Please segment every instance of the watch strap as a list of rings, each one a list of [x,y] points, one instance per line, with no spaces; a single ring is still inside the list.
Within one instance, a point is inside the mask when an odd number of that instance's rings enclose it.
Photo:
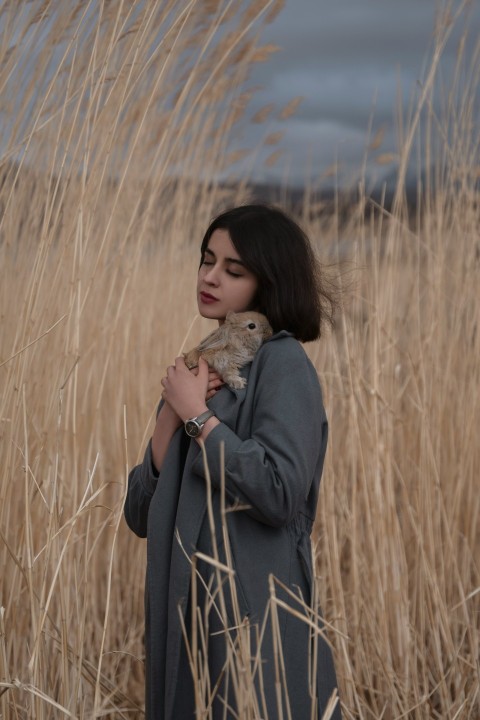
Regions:
[[[203,426],[208,419],[214,415],[213,411],[209,409],[195,418],[193,419],[196,420],[199,425]]]
[[[184,425],[186,433],[191,437],[198,437],[201,433],[203,429],[204,424],[210,417],[214,416],[214,412],[212,410],[208,410],[195,417],[189,419],[185,421]]]

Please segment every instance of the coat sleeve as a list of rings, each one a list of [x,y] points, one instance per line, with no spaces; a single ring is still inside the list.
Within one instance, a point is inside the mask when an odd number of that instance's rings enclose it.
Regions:
[[[145,538],[147,535],[147,526],[148,512],[151,500],[158,482],[159,474],[156,470],[153,461],[151,439],[147,446],[142,463],[134,467],[129,473],[128,482],[127,494],[124,507],[124,513],[127,524],[132,531],[140,537]],[[157,408],[156,417],[157,417],[164,402],[162,399]]]
[[[314,482],[319,483],[327,439],[327,423],[317,374],[300,344],[289,337],[280,349],[278,341],[266,344],[262,350],[262,362],[256,378],[254,408],[251,420],[251,437],[242,439],[224,423],[217,425],[208,435],[205,442],[207,462],[213,488],[220,488],[222,473],[219,445],[224,444],[224,470],[226,495],[229,499],[249,506],[248,513],[261,522],[278,528],[287,524],[304,505]],[[201,453],[193,465],[193,472],[205,477],[204,459]]]
[[[147,534],[147,522],[149,506],[157,484],[159,476],[153,464],[151,444],[151,439],[147,446],[142,463],[134,467],[129,473],[127,494],[124,507],[124,513],[126,521],[130,529],[140,537],[144,538]]]

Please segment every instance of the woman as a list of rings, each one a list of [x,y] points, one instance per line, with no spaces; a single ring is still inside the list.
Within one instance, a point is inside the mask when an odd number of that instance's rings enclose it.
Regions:
[[[227,630],[214,609],[202,610],[213,599],[220,604],[213,566],[196,556],[196,569],[203,582],[195,583],[194,602],[208,629],[207,658],[213,718],[232,718],[240,716],[237,682],[225,663],[227,643],[235,642],[235,618],[248,618],[252,657],[259,651],[262,661],[254,666],[259,718],[287,717],[287,703],[293,720],[320,718],[336,683],[331,653],[327,643],[290,611],[270,604],[269,576],[277,577],[276,594],[297,612],[302,607],[285,589],[310,604],[313,579],[310,539],[327,441],[327,425],[317,373],[299,343],[318,338],[325,320],[331,320],[332,298],[326,293],[308,240],[299,227],[280,210],[262,205],[247,205],[222,213],[211,224],[203,238],[196,296],[201,316],[223,322],[228,311],[256,310],[266,315],[274,333],[241,372],[248,384],[241,390],[229,388],[201,359],[196,373],[187,368],[182,358],[177,358],[162,380],[163,392],[154,432],[142,463],[131,471],[125,509],[127,523],[139,537],[147,537],[146,620],[146,717],[157,720],[181,720],[194,717],[195,697],[188,652],[182,634],[182,618],[189,634],[192,602],[191,560],[198,551],[211,557],[216,544],[220,561],[227,561],[221,530],[221,485],[224,476],[224,498],[231,511],[226,513],[238,602],[236,616],[226,596]],[[207,478],[212,490],[210,514],[207,510]],[[213,512],[217,536],[210,531]],[[279,677],[283,690],[277,695],[276,682]],[[338,703],[332,718],[341,718]],[[208,477],[201,446],[206,453]],[[264,635],[259,638],[266,617]]]

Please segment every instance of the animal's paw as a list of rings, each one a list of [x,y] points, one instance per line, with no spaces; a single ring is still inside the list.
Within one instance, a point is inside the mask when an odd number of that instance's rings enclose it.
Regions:
[[[198,356],[194,349],[191,351],[187,353],[183,353],[184,360],[186,365],[189,369],[194,369],[192,368],[198,367]]]
[[[243,389],[246,385],[246,379],[239,376],[234,376],[227,379],[224,378],[224,381],[233,388],[236,389]]]

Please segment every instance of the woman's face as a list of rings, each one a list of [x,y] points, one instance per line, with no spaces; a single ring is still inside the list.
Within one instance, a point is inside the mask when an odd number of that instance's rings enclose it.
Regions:
[[[228,231],[224,229],[216,229],[212,234],[208,242],[203,261],[198,273],[197,290],[197,299],[199,311],[203,317],[218,320],[219,324],[223,323],[228,312],[242,312],[249,309],[254,298],[258,287],[258,282],[254,274],[245,267],[230,238]]]

